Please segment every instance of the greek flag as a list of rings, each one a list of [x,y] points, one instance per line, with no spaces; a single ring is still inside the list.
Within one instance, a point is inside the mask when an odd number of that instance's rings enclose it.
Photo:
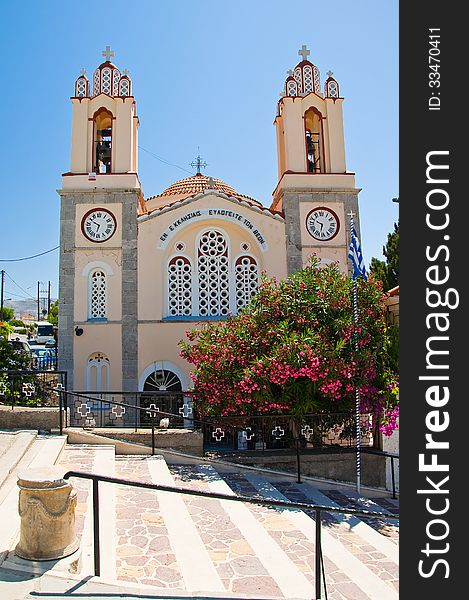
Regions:
[[[350,243],[348,256],[351,260],[353,268],[353,277],[354,281],[358,276],[361,276],[367,281],[366,269],[358,237],[355,228],[354,224],[352,222],[351,229],[351,243]]]

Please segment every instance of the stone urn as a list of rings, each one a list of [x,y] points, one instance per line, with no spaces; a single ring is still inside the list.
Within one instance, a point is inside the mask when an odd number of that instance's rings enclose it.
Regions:
[[[68,480],[63,479],[63,469],[55,467],[40,469],[26,469],[18,472],[19,499],[20,531],[20,539],[15,549],[15,554],[24,559],[38,561],[58,559],[65,557],[76,551],[79,545],[75,531],[75,512],[77,501],[77,493]]]

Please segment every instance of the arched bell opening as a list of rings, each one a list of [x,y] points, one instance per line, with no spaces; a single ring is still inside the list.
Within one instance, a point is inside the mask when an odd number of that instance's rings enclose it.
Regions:
[[[323,138],[322,125],[322,115],[315,108],[311,108],[307,110],[304,117],[305,125],[305,140],[306,154],[307,172],[312,173],[321,173],[325,172],[324,165]]]
[[[106,108],[102,108],[94,115],[94,171],[97,173],[112,173],[112,125],[113,115]]]

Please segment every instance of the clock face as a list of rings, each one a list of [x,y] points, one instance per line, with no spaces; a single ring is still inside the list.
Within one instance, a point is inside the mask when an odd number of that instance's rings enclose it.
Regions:
[[[88,240],[99,243],[106,241],[112,237],[116,230],[117,226],[116,220],[113,214],[109,210],[101,208],[95,208],[86,213],[83,218],[81,225],[83,234]]]
[[[314,239],[322,241],[328,241],[334,238],[338,233],[340,226],[339,220],[336,214],[331,209],[323,207],[317,207],[308,214],[306,220],[306,227],[308,232]]]

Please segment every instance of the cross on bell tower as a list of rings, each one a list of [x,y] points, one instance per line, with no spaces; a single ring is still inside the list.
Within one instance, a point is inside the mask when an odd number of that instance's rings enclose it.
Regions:
[[[302,45],[301,49],[298,51],[298,55],[302,56],[302,59],[303,61],[308,60],[308,56],[310,55],[310,51],[308,50],[306,45]]]
[[[106,46],[106,48],[103,52],[102,50],[102,56],[104,56],[105,57],[107,62],[109,62],[111,57],[114,57],[115,55],[114,51],[111,51],[110,46]]]

